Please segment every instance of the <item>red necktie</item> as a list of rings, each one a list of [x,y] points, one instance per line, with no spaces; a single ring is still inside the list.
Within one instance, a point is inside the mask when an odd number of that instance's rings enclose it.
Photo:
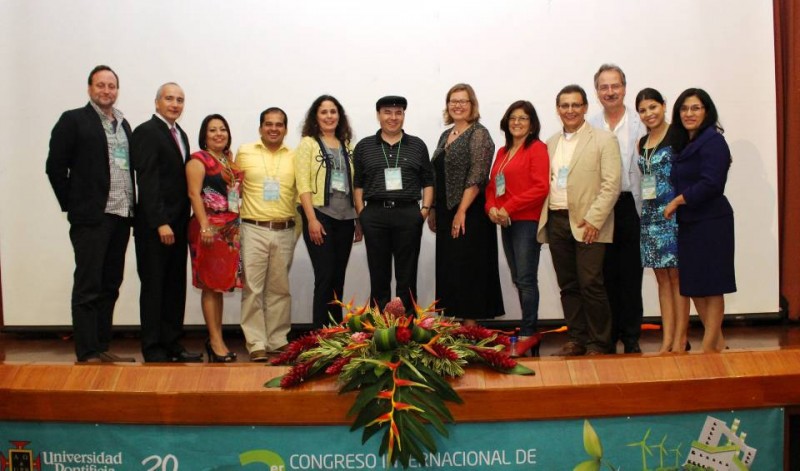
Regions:
[[[175,126],[173,125],[170,129],[172,136],[175,141],[175,142],[179,149],[180,151],[181,147],[178,132]]]

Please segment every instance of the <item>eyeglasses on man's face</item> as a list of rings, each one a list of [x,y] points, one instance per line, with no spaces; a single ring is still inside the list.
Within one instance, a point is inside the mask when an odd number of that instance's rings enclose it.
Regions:
[[[558,105],[558,107],[561,111],[578,110],[582,109],[585,104],[581,103],[562,103]]]

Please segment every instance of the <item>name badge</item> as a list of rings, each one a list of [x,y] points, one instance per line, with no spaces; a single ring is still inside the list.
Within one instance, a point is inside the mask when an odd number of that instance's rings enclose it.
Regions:
[[[279,200],[280,194],[280,188],[279,183],[277,179],[273,178],[266,177],[264,180],[263,189],[263,201],[275,201]]]
[[[128,149],[120,146],[114,149],[113,161],[118,168],[122,170],[130,170],[129,161]]]
[[[656,198],[656,176],[652,174],[647,174],[642,176],[641,187],[642,200],[651,200]]]
[[[558,169],[557,180],[557,189],[566,189],[567,185],[568,167],[562,167]]]
[[[403,190],[402,181],[402,176],[400,168],[385,168],[384,172],[386,188],[387,191],[398,190]]]
[[[331,190],[334,190],[342,192],[346,192],[347,188],[345,179],[346,179],[345,171],[340,169],[333,169],[332,171],[330,183],[331,183]]]
[[[505,193],[505,178],[503,173],[502,172],[497,174],[495,178],[496,192],[496,196],[503,196]]]
[[[228,187],[227,195],[228,207],[229,212],[239,213],[240,201],[239,182],[237,182],[232,186]]]

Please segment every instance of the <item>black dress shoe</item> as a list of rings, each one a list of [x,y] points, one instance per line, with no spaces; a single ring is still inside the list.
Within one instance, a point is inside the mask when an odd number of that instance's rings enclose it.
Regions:
[[[642,351],[638,342],[634,342],[636,343],[625,344],[624,347],[624,353],[628,354],[635,353],[642,353]]]
[[[154,356],[150,355],[152,356],[145,356],[144,358],[144,362],[147,363],[167,363],[172,362],[172,358],[165,356]]]
[[[112,362],[116,363],[123,362],[134,362],[137,360],[133,357],[122,357],[114,354],[110,352],[102,352],[98,354],[98,356],[102,362]]]
[[[186,350],[183,350],[178,353],[172,356],[171,361],[175,363],[188,363],[201,362],[203,361],[203,357],[202,353],[198,353],[190,352]]]

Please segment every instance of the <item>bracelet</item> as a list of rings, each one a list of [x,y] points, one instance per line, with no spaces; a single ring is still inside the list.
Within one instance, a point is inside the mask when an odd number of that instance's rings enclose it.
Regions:
[[[212,233],[213,231],[211,227],[201,228],[200,233],[203,234]]]
[[[421,208],[419,209],[424,210],[429,210],[432,208],[428,206],[421,206]]]

